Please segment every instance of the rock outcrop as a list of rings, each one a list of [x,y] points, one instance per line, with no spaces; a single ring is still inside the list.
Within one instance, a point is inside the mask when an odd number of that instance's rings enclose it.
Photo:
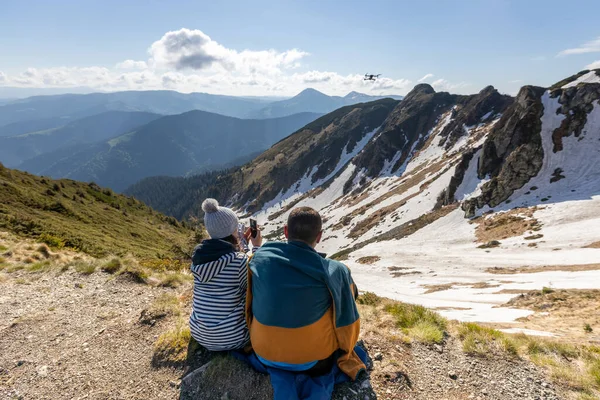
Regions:
[[[482,194],[472,199],[465,201],[462,206],[468,216],[474,215],[476,208],[482,208],[485,204],[494,207],[508,199],[515,190],[521,187],[539,172],[543,161],[543,153],[541,135],[541,120],[544,110],[541,100],[545,88],[530,86],[525,86],[520,91],[515,101],[504,114],[500,120],[494,127],[485,141],[479,163],[478,173],[480,180],[489,175],[492,179],[482,187]]]

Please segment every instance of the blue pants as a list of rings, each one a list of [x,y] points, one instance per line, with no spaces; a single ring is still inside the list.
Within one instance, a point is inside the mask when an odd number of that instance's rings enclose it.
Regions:
[[[343,383],[351,380],[345,373],[341,371],[336,362],[330,372],[324,375],[314,377],[298,372],[292,372],[270,367],[267,367],[260,362],[254,353],[248,355],[238,352],[233,352],[232,356],[249,364],[257,371],[264,374],[269,374],[274,392],[274,400],[329,400],[332,396],[335,384]],[[368,358],[365,350],[356,345],[355,350],[360,359],[366,363]]]

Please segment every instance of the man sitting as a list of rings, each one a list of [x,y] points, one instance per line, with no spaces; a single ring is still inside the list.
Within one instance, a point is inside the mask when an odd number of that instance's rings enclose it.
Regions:
[[[307,207],[293,209],[284,230],[288,243],[272,242],[263,245],[254,255],[249,264],[249,276],[246,315],[253,348],[259,360],[267,367],[290,371],[301,371],[309,376],[321,375],[331,371],[334,361],[348,377],[355,380],[360,371],[367,369],[354,349],[359,336],[360,322],[355,300],[357,291],[349,269],[341,263],[324,257],[314,250],[322,235],[322,220],[317,211]]]

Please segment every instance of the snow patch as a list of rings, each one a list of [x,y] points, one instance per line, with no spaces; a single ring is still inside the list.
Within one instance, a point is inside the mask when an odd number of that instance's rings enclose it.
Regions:
[[[591,71],[581,76],[574,81],[562,86],[563,89],[567,88],[574,87],[581,83],[600,83],[600,76],[597,75],[595,71]]]

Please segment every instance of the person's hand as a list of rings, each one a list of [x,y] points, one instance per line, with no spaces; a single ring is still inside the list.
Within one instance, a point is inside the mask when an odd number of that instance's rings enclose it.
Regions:
[[[244,233],[244,237],[252,243],[253,247],[257,248],[261,246],[262,244],[262,235],[260,227],[257,226],[257,233],[256,237],[252,237],[252,232],[251,228],[248,228],[246,232]]]

